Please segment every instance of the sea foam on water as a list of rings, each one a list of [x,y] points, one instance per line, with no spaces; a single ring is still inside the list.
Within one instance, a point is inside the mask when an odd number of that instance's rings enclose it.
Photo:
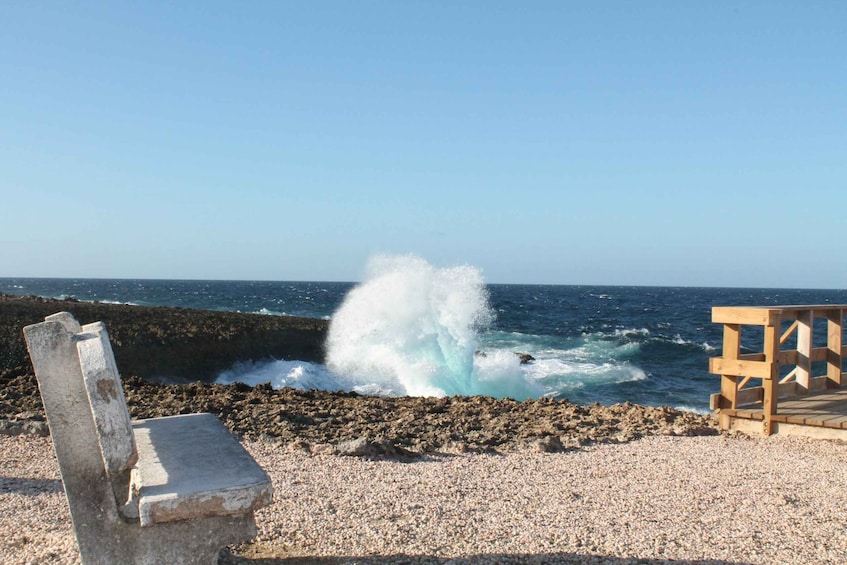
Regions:
[[[526,398],[539,392],[523,377],[516,357],[490,359],[475,355],[479,346],[478,333],[489,326],[494,318],[480,269],[469,266],[436,268],[417,256],[379,256],[369,262],[365,282],[352,289],[332,318],[327,343],[327,364],[330,370],[341,378],[358,383],[354,390],[364,387],[363,391],[419,396],[472,395],[514,396]]]

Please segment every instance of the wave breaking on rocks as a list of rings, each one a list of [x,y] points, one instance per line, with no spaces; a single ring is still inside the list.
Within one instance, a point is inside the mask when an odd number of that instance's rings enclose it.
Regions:
[[[83,322],[103,320],[109,328],[131,415],[140,418],[196,412],[211,412],[244,439],[264,439],[285,449],[373,457],[405,458],[432,452],[509,452],[523,450],[555,452],[600,442],[623,442],[650,435],[716,435],[714,417],[667,408],[627,404],[579,406],[566,400],[542,399],[520,401],[483,396],[421,397],[377,397],[354,393],[287,389],[275,390],[269,385],[209,384],[215,373],[237,362],[270,358],[308,357],[321,362],[327,322],[321,320],[183,309],[76,302],[0,295],[0,422],[0,433],[43,433],[43,409],[20,329],[57,311],[68,310]],[[161,374],[169,374],[181,384],[159,382]]]

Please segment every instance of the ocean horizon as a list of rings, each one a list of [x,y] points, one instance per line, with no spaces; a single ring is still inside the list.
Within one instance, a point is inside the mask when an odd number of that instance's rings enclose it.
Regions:
[[[326,365],[301,361],[259,360],[230,368],[219,375],[219,382],[271,383],[275,387],[330,390],[353,390],[366,394],[442,396],[478,394],[523,399],[547,396],[583,404],[628,402],[708,413],[710,395],[719,389],[719,377],[708,373],[708,358],[719,355],[723,328],[710,322],[712,306],[847,303],[847,290],[815,289],[499,284],[486,284],[477,270],[467,267],[440,270],[421,261],[395,260],[363,282],[39,278],[0,278],[0,293],[84,301],[310,317],[330,320]],[[759,338],[753,333],[742,342],[742,348],[753,352]],[[517,354],[529,355],[533,360],[522,364]]]

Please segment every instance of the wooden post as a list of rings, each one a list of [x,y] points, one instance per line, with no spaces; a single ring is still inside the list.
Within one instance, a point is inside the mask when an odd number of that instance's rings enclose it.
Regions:
[[[741,324],[724,324],[722,357],[726,359],[733,359],[737,360],[740,354],[741,330]],[[720,400],[718,409],[723,408],[733,409],[737,408],[738,376],[732,375],[721,375],[721,385]],[[728,416],[720,415],[719,422],[721,429],[729,430],[731,422]]]
[[[740,354],[741,324],[724,324],[723,347],[722,355],[724,359],[738,360]],[[722,408],[729,408],[733,409],[737,408],[737,392],[738,376],[732,375],[721,375],[721,386]]]
[[[812,309],[802,311],[797,314],[798,327],[797,332],[797,350],[798,354],[795,380],[797,384],[797,394],[803,394],[809,391],[811,372],[811,357],[813,345],[812,343],[814,314]]]
[[[842,384],[842,360],[843,310],[827,310],[828,330],[828,338],[826,358],[827,364],[827,384],[829,388],[839,388]]]
[[[779,376],[779,365],[778,356],[780,345],[781,316],[777,315],[764,327],[764,346],[765,362],[770,365],[770,378],[762,378],[763,392],[763,434],[767,436],[772,433],[772,416],[777,413],[777,396]]]

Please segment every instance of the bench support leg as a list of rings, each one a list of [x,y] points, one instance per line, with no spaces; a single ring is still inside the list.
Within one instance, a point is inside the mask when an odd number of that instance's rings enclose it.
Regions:
[[[253,514],[244,516],[207,518],[163,524],[141,528],[136,524],[127,524],[119,531],[120,539],[117,547],[105,548],[103,554],[96,556],[92,563],[124,563],[134,565],[157,565],[165,563],[189,565],[217,565],[220,551],[226,546],[250,540],[257,534]]]

